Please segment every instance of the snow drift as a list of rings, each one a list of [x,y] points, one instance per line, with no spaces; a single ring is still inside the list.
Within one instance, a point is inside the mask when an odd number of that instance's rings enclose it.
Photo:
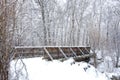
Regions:
[[[42,58],[28,58],[30,59],[15,60],[11,62],[11,75],[12,73],[11,77],[10,75],[11,79],[12,80],[16,78],[19,78],[19,80],[28,80],[26,79],[33,80],[108,80],[108,79],[105,74],[98,71],[91,65],[87,63],[83,62],[74,62],[74,60],[72,59],[67,60],[63,62],[57,60],[51,61],[42,60]],[[27,69],[27,73],[26,74],[25,69]],[[24,69],[23,66],[26,65],[26,66]],[[27,75],[26,77],[22,77],[26,75]],[[19,72],[19,74],[16,73]]]

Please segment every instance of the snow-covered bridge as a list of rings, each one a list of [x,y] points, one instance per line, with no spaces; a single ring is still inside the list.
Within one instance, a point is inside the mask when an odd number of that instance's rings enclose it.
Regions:
[[[17,58],[28,58],[39,57],[43,57],[45,59],[51,60],[64,58],[65,59],[70,58],[68,57],[72,57],[76,60],[74,61],[86,61],[88,62],[91,56],[92,58],[93,54],[90,53],[90,47],[85,47],[73,46],[69,47],[71,46],[16,46],[15,49],[14,59]]]

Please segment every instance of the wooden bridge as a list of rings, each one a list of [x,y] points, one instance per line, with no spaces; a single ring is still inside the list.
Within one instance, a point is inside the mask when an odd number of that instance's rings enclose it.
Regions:
[[[75,61],[84,61],[88,62],[91,56],[92,58],[93,54],[90,53],[90,47],[86,47],[72,46],[73,47],[65,46],[60,47],[62,46],[16,46],[15,49],[14,59],[19,58],[28,58],[39,57],[43,57],[43,58],[48,60],[61,59],[67,59],[71,57],[73,57]]]

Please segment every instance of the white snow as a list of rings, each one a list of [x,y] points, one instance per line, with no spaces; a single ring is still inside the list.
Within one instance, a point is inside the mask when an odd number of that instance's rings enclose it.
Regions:
[[[42,60],[42,58],[30,58],[26,59],[22,59],[22,60],[26,66],[27,72],[28,72],[28,76],[29,80],[108,80],[108,79],[105,74],[100,72],[97,70],[91,65],[87,63],[83,62],[74,62],[74,60],[72,59],[67,60],[63,62],[61,62],[58,60],[50,61]],[[11,75],[11,80],[13,80],[16,75],[17,75],[19,74],[15,74],[15,70],[23,72],[18,76],[25,76],[26,74],[24,70],[26,69],[22,68],[23,64],[22,65],[21,60],[16,61],[18,60],[13,60],[11,63],[11,71],[12,77]],[[25,80],[28,78],[18,77],[20,78],[22,78],[18,80]],[[16,69],[15,67],[16,64]],[[17,63],[15,62],[17,61]]]
[[[52,48],[58,47],[56,48],[61,47],[63,48],[68,47],[72,47],[70,48],[75,47],[86,47],[84,48],[89,47],[91,46],[15,46],[15,50],[17,48],[38,48],[51,47],[51,48],[54,47]]]

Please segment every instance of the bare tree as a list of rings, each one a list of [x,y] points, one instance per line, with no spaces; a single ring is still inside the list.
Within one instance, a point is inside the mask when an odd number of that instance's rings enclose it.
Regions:
[[[1,0],[0,3],[0,11],[1,9],[2,13],[0,13],[0,80],[8,80],[9,78],[9,64],[12,58],[12,54],[13,50],[12,46],[13,44],[12,45],[13,41],[13,37],[15,28],[15,12],[16,14],[15,9],[15,7],[17,0],[8,1],[6,0]]]
[[[38,0],[39,5],[40,7],[42,18],[42,23],[44,30],[43,28],[44,36],[44,45],[47,45],[47,31],[46,22],[45,17],[46,19],[45,13],[45,9],[47,0]]]

